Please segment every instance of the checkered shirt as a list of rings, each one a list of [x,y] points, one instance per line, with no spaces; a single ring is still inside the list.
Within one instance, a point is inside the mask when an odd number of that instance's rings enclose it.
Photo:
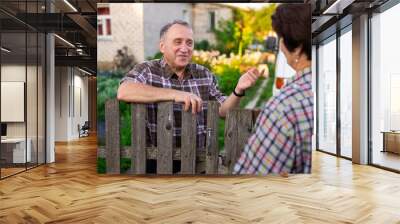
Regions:
[[[225,101],[226,97],[219,91],[216,77],[205,67],[197,64],[192,63],[186,66],[183,80],[179,80],[178,77],[171,69],[164,59],[160,59],[148,61],[137,65],[121,80],[120,84],[127,82],[140,83],[150,85],[156,87],[173,89],[183,91],[190,92],[200,97],[204,101],[217,101],[221,104]],[[146,138],[148,146],[157,146],[157,104],[152,103],[147,105],[148,111],[148,118],[146,124]],[[206,103],[203,103],[202,110],[201,112],[197,114],[197,148],[204,148],[205,146],[206,135],[207,107]],[[181,143],[180,139],[181,133],[182,104],[177,103],[173,105],[174,115],[174,138],[173,143],[175,147],[180,147]]]
[[[255,131],[251,136],[234,168],[234,174],[251,174],[264,175],[270,173],[279,173],[283,172],[292,173],[311,173],[311,167],[312,142],[313,124],[313,96],[311,80],[311,70],[308,68],[298,74],[284,86],[282,90],[268,101],[257,119],[255,127]]]

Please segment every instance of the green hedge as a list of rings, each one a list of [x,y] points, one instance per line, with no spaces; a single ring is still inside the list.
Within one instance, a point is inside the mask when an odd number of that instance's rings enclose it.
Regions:
[[[120,161],[120,171],[121,173],[125,173],[130,169],[131,165],[131,159],[129,158],[121,158]],[[97,158],[97,172],[101,174],[107,173],[106,172],[106,159],[104,158]]]
[[[117,92],[119,86],[119,82],[125,74],[119,71],[114,72],[100,72],[97,78],[97,118],[99,123],[105,123],[105,102],[110,99],[116,98]],[[124,102],[120,102],[119,106],[120,110],[121,138],[121,144],[124,146],[129,146],[131,143],[131,132],[130,128],[131,114],[130,105]],[[103,135],[98,138],[98,145],[104,146],[105,144]]]

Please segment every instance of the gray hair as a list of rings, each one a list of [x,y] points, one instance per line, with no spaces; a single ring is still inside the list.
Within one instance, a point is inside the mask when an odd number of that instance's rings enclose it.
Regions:
[[[181,20],[174,20],[174,21],[163,26],[160,31],[160,39],[162,39],[170,28],[174,25],[177,24],[184,26],[191,29],[191,27],[188,22]]]

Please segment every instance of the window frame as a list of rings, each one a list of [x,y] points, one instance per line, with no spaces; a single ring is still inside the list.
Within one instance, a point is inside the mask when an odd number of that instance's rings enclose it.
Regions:
[[[336,27],[336,31],[315,43],[316,47],[316,103],[316,111],[315,115],[316,121],[316,151],[322,152],[331,155],[348,160],[352,161],[352,158],[342,155],[341,150],[341,129],[340,106],[341,102],[340,91],[341,77],[340,56],[340,41],[341,36],[348,32],[352,31],[351,27],[353,22],[351,22],[343,27]],[[320,45],[328,43],[332,41],[336,41],[336,77],[336,152],[334,153],[325,150],[320,148],[319,136],[320,132],[319,127],[320,122],[319,115],[319,111],[320,107],[319,103],[320,85],[319,70],[320,58],[319,51]],[[349,20],[346,17],[342,20]],[[337,21],[341,23],[341,20]]]
[[[97,17],[97,36],[98,40],[112,40],[112,18],[110,14],[98,14]],[[109,6],[102,6],[98,8],[108,8],[109,13],[110,11],[110,10]],[[99,25],[101,25],[101,35],[99,32]],[[107,23],[109,23],[109,28],[107,24]]]

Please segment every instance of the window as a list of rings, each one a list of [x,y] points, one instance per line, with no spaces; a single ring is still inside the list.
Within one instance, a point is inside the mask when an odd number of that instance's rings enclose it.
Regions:
[[[340,150],[340,154],[345,157],[352,158],[352,35],[351,26],[348,26],[350,30],[346,31],[342,31],[340,38],[340,137],[340,144],[341,142]]]
[[[97,30],[99,39],[110,39],[112,34],[111,25],[111,20],[110,11],[109,7],[104,7],[104,6],[98,8]]]
[[[337,110],[336,103],[336,98],[337,94],[336,87],[336,75],[337,77],[336,68],[336,36],[331,37],[325,43],[321,44],[318,49],[318,100],[319,104],[318,109],[318,149],[327,152],[336,154],[336,138],[337,134],[336,111]]]
[[[339,35],[334,35],[323,41],[319,44],[317,60],[318,68],[318,109],[317,114],[318,124],[318,149],[322,151],[334,154],[338,156],[350,159],[352,158],[352,81],[353,77],[352,66],[352,26],[351,24],[339,31]]]
[[[400,3],[381,13],[374,14],[371,20],[371,97],[370,101],[371,107],[370,115],[371,125],[372,154],[370,155],[372,159],[372,164],[396,170],[400,170],[400,155],[398,150],[400,147],[400,102],[399,98],[400,94],[400,70],[398,56],[400,49],[398,42],[400,38],[400,33],[393,27],[397,27],[400,20]]]
[[[393,130],[400,130],[400,101],[398,97],[400,94],[400,73],[396,74],[391,74],[390,86],[390,129]]]
[[[216,27],[215,20],[215,12],[211,11],[213,12],[209,12],[209,31],[214,31]]]
[[[0,52],[1,55],[0,60],[0,90],[1,94],[0,105],[0,122],[3,129],[6,125],[6,130],[2,130],[2,137],[0,145],[0,179],[4,178],[37,166],[44,163],[46,158],[46,150],[45,143],[46,139],[45,124],[46,119],[45,92],[46,38],[44,33],[31,27],[15,25],[4,25],[0,30],[0,43],[1,47]],[[20,15],[23,17],[29,13],[37,17],[40,12],[40,6],[44,3],[37,1],[28,3],[20,1],[18,5],[21,7]],[[0,12],[0,18],[13,24],[18,24],[17,19],[3,12]],[[7,98],[11,99],[15,102],[7,102]],[[51,162],[51,150],[48,158]]]

